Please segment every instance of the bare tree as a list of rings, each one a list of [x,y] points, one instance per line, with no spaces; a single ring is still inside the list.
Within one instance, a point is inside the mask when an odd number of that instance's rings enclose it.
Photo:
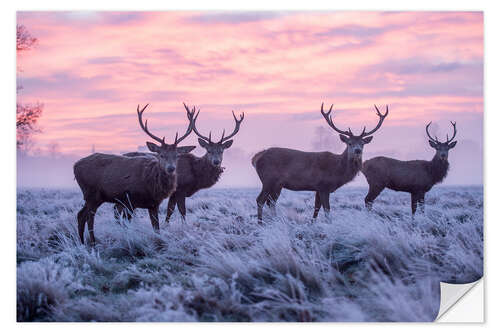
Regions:
[[[49,155],[51,158],[55,158],[59,156],[60,154],[60,147],[59,143],[55,142],[51,142],[53,143],[48,144],[47,148]]]
[[[17,148],[22,152],[26,152],[31,149],[33,145],[32,138],[33,134],[40,131],[37,127],[37,123],[43,111],[43,104],[38,102],[33,104],[23,104],[18,101],[16,104],[16,119],[17,141],[16,140]],[[33,37],[23,25],[17,25],[16,44],[16,50],[17,54],[31,49],[36,44],[37,39]],[[23,88],[18,82],[18,84],[15,91],[18,92]],[[19,67],[17,71],[21,71]]]
[[[16,113],[17,147],[20,151],[25,152],[29,151],[32,147],[32,135],[35,133],[40,132],[40,130],[37,126],[37,123],[42,113],[43,109],[43,104],[39,103],[31,104],[26,104],[16,103]]]
[[[24,25],[20,25],[18,24],[16,28],[16,51],[19,52],[30,50],[37,42],[37,38],[33,37],[29,32]]]
[[[311,144],[313,149],[319,151],[328,151],[340,149],[340,145],[326,128],[318,125],[315,129],[315,134]]]

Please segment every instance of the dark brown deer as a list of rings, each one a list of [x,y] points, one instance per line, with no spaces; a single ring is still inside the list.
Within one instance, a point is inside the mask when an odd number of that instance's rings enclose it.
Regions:
[[[365,161],[362,168],[362,172],[365,176],[369,185],[369,191],[365,199],[366,208],[371,209],[373,202],[380,193],[386,188],[398,191],[407,192],[411,194],[411,201],[412,215],[414,215],[419,204],[423,212],[425,195],[434,185],[443,181],[447,174],[449,166],[448,157],[448,151],[456,146],[457,141],[452,141],[456,135],[456,123],[451,122],[454,131],[451,139],[447,138],[446,142],[440,142],[437,137],[432,138],[429,132],[430,122],[426,127],[426,132],[429,138],[429,145],[435,149],[436,153],[431,161],[421,160],[403,161],[381,156]]]
[[[138,120],[142,130],[161,145],[150,142],[146,142],[148,149],[157,154],[152,158],[134,158],[117,155],[95,153],[76,162],[74,166],[74,172],[75,178],[83,193],[85,204],[77,215],[79,236],[82,243],[84,243],[84,235],[85,223],[87,223],[91,243],[95,245],[94,228],[94,216],[99,206],[106,202],[124,204],[132,208],[147,208],[154,231],[159,232],[158,207],[163,200],[176,190],[176,173],[177,161],[180,154],[187,153],[193,150],[196,146],[187,146],[179,147],[178,144],[192,132],[194,111],[187,110],[187,116],[189,120],[189,125],[184,135],[179,138],[177,132],[173,144],[166,144],[165,137],[161,139],[150,132],[147,126],[147,119],[143,124],[142,115],[148,104],[141,110],[137,107]]]
[[[252,159],[252,164],[255,168],[263,185],[262,190],[256,200],[258,209],[258,222],[262,223],[262,210],[265,202],[274,212],[276,202],[283,188],[295,191],[315,191],[315,206],[313,218],[316,218],[321,206],[328,215],[330,210],[329,195],[343,185],[351,181],[360,171],[362,164],[362,154],[364,145],[370,143],[373,137],[371,135],[379,129],[388,113],[388,105],[385,114],[381,114],[377,107],[375,106],[379,121],[375,128],[367,133],[365,127],[360,135],[354,135],[350,128],[346,131],[340,130],[334,125],[331,115],[333,104],[328,112],[324,112],[322,103],[321,112],[330,127],[340,134],[340,138],[347,146],[341,155],[328,152],[307,152],[284,148],[270,148],[256,154]]]
[[[185,219],[186,212],[185,201],[186,197],[190,197],[199,190],[211,187],[217,182],[224,169],[221,166],[224,150],[230,148],[233,142],[232,138],[239,132],[240,126],[245,117],[243,112],[238,119],[233,112],[233,116],[235,123],[235,127],[233,131],[229,136],[225,136],[224,130],[221,139],[217,142],[212,142],[211,131],[207,137],[201,134],[196,127],[196,121],[199,114],[199,109],[193,121],[193,131],[197,134],[199,143],[206,151],[205,156],[199,157],[192,154],[185,154],[180,156],[178,161],[177,184],[175,192],[170,196],[167,209],[166,222],[168,223],[176,205],[183,219]],[[124,210],[122,205],[114,205],[118,214],[123,214],[127,218],[131,217],[130,211]],[[153,154],[137,152],[131,152],[124,155],[132,157],[136,156],[153,155]],[[184,105],[187,111],[189,112],[188,106]]]

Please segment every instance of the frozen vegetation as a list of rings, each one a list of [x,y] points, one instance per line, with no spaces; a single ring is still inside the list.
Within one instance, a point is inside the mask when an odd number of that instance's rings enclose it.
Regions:
[[[433,321],[439,310],[439,282],[464,283],[475,281],[483,275],[483,187],[438,187],[427,193],[425,214],[411,218],[409,194],[384,191],[375,202],[373,211],[369,214],[364,208],[365,188],[343,188],[331,196],[332,214],[328,219],[320,211],[320,217],[312,224],[314,193],[282,191],[275,217],[265,208],[264,225],[257,225],[255,199],[259,191],[255,189],[205,189],[187,201],[187,221],[183,223],[177,210],[168,226],[161,222],[161,235],[154,234],[146,210],[138,210],[131,221],[115,221],[110,203],[103,205],[98,212],[95,225],[97,244],[95,248],[80,244],[76,228],[76,215],[83,203],[79,190],[18,189],[17,201],[17,321]],[[166,200],[161,207],[161,220],[165,217]]]

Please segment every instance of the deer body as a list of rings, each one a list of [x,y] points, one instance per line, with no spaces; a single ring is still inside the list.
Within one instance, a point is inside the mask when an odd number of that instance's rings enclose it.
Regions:
[[[307,152],[285,148],[270,148],[256,154],[251,160],[262,183],[262,189],[257,199],[257,210],[258,222],[262,223],[263,206],[265,202],[274,212],[276,203],[283,188],[295,191],[315,191],[315,206],[313,218],[316,218],[321,206],[328,215],[330,210],[329,195],[340,187],[349,182],[360,172],[362,164],[362,147],[372,141],[371,136],[381,125],[388,113],[388,107],[384,116],[377,110],[380,122],[372,131],[366,132],[366,127],[361,134],[356,136],[350,131],[341,131],[334,124],[331,118],[332,106],[328,112],[324,112],[322,104],[321,113],[329,125],[340,134],[340,138],[347,146],[342,154],[335,154],[328,152]]]
[[[349,161],[347,154],[347,149],[341,154],[335,154],[328,152],[307,152],[291,149],[273,147],[258,153],[252,162],[262,182],[272,187],[280,187],[295,191],[327,191],[331,193],[343,185],[349,182],[357,175],[360,170],[361,166],[360,162],[353,160]]]
[[[448,161],[442,161],[435,157],[430,161],[422,160],[402,161],[395,159],[381,156],[370,159],[364,162],[362,172],[366,177],[370,179],[375,186],[383,186],[392,190],[412,193],[427,192],[436,184],[442,182],[447,173],[449,165]]]
[[[372,208],[373,202],[382,191],[386,188],[397,191],[407,192],[411,194],[411,202],[412,214],[415,214],[418,205],[420,205],[423,211],[425,202],[425,195],[434,185],[443,181],[447,174],[449,168],[448,155],[448,150],[455,146],[456,141],[451,142],[456,134],[455,124],[453,122],[454,134],[452,138],[443,143],[429,136],[429,144],[437,151],[431,161],[421,160],[403,161],[391,158],[381,156],[370,159],[363,163],[362,172],[365,176],[369,185],[369,191],[365,199],[365,204],[368,209]],[[427,134],[430,122],[426,128]]]
[[[186,216],[185,202],[185,198],[190,197],[200,190],[209,188],[215,184],[219,179],[223,171],[222,167],[213,165],[209,160],[206,155],[202,157],[198,157],[192,154],[184,154],[179,157],[177,165],[177,175],[175,193],[172,194],[169,201],[166,220],[168,222],[177,204],[177,206],[183,218]],[[116,204],[115,207],[117,214],[125,214],[125,217],[129,219],[132,218],[130,212],[125,212],[123,205]],[[151,157],[155,154],[136,152],[123,154],[129,157]],[[133,211],[133,209],[128,210]]]
[[[176,175],[167,173],[156,158],[132,158],[116,155],[95,153],[76,162],[74,166],[74,172],[75,178],[83,193],[85,205],[78,214],[78,224],[79,234],[82,244],[84,240],[83,236],[85,224],[87,221],[92,243],[96,242],[93,233],[94,216],[96,211],[104,202],[124,204],[131,207],[148,209],[152,225],[155,230],[159,230],[158,217],[158,208],[161,202],[175,190],[176,182]]]
[[[168,174],[160,165],[158,159],[154,158],[131,158],[123,156],[95,153],[82,159],[75,163],[74,168],[75,177],[84,194],[84,198],[89,198],[90,195],[96,195],[102,202],[126,202],[131,201],[134,207],[141,208],[152,208],[175,191],[176,183],[176,174]]]
[[[179,160],[179,169],[178,176],[179,180],[176,192],[177,195],[181,194],[185,197],[190,197],[201,189],[210,188],[218,181],[223,171],[223,168],[219,166],[215,166],[208,160],[207,155],[200,158],[192,154],[185,154]]]
[[[214,185],[219,179],[223,171],[223,168],[219,166],[214,166],[209,160],[207,154],[202,157],[198,157],[190,153],[188,154],[184,154],[179,157],[177,164],[177,182],[176,191],[181,191],[186,194],[186,197],[190,197],[201,189],[208,188]],[[140,152],[131,152],[122,155],[128,157],[153,157],[157,154]]]
[[[141,110],[137,107],[138,118],[141,128],[151,137],[161,143],[161,147],[151,142],[147,142],[148,148],[157,154],[152,156],[134,157],[96,153],[81,159],[75,163],[74,168],[75,178],[82,191],[85,202],[84,206],[77,215],[79,237],[83,244],[85,224],[88,224],[88,228],[92,245],[95,243],[94,228],[94,217],[98,208],[105,202],[120,204],[131,209],[140,208],[147,208],[154,231],[159,231],[158,209],[161,202],[175,191],[176,185],[176,175],[177,161],[180,154],[189,152],[195,148],[194,146],[177,147],[177,144],[187,137],[192,130],[193,117],[195,110],[186,112],[190,122],[186,133],[179,139],[177,133],[174,144],[166,144],[164,140],[150,133],[147,127],[147,121],[143,124],[142,115],[147,105]]]

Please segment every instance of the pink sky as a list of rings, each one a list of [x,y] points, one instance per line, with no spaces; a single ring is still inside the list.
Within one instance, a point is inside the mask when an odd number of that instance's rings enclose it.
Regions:
[[[450,183],[482,183],[483,71],[483,14],[478,12],[206,12],[19,12],[17,18],[39,41],[36,48],[18,57],[18,83],[24,87],[17,99],[24,103],[40,101],[46,105],[39,125],[43,131],[35,136],[36,144],[43,151],[50,143],[58,143],[63,153],[85,156],[94,144],[97,151],[116,153],[135,150],[148,139],[137,124],[136,105],[151,103],[146,115],[151,130],[171,142],[177,130],[183,131],[186,124],[182,101],[201,108],[198,129],[220,135],[223,128],[231,132],[233,124],[231,110],[246,113],[245,119],[224,164],[238,168],[245,173],[254,173],[247,160],[253,153],[270,146],[282,146],[305,150],[315,150],[314,142],[319,126],[329,130],[319,112],[321,102],[336,104],[334,119],[340,128],[351,127],[356,132],[375,125],[377,121],[373,106],[389,104],[390,114],[372,142],[365,147],[365,159],[380,154],[403,159],[431,159],[434,152],[425,141],[425,124],[432,120],[436,125],[432,130],[442,136],[451,130],[448,120],[457,121],[459,144],[450,154]],[[337,134],[332,132],[332,152],[341,152],[343,148]],[[197,138],[192,134],[185,144],[194,144]],[[228,179],[237,180],[239,173],[229,173]],[[204,151],[197,147],[196,154],[201,155]]]

